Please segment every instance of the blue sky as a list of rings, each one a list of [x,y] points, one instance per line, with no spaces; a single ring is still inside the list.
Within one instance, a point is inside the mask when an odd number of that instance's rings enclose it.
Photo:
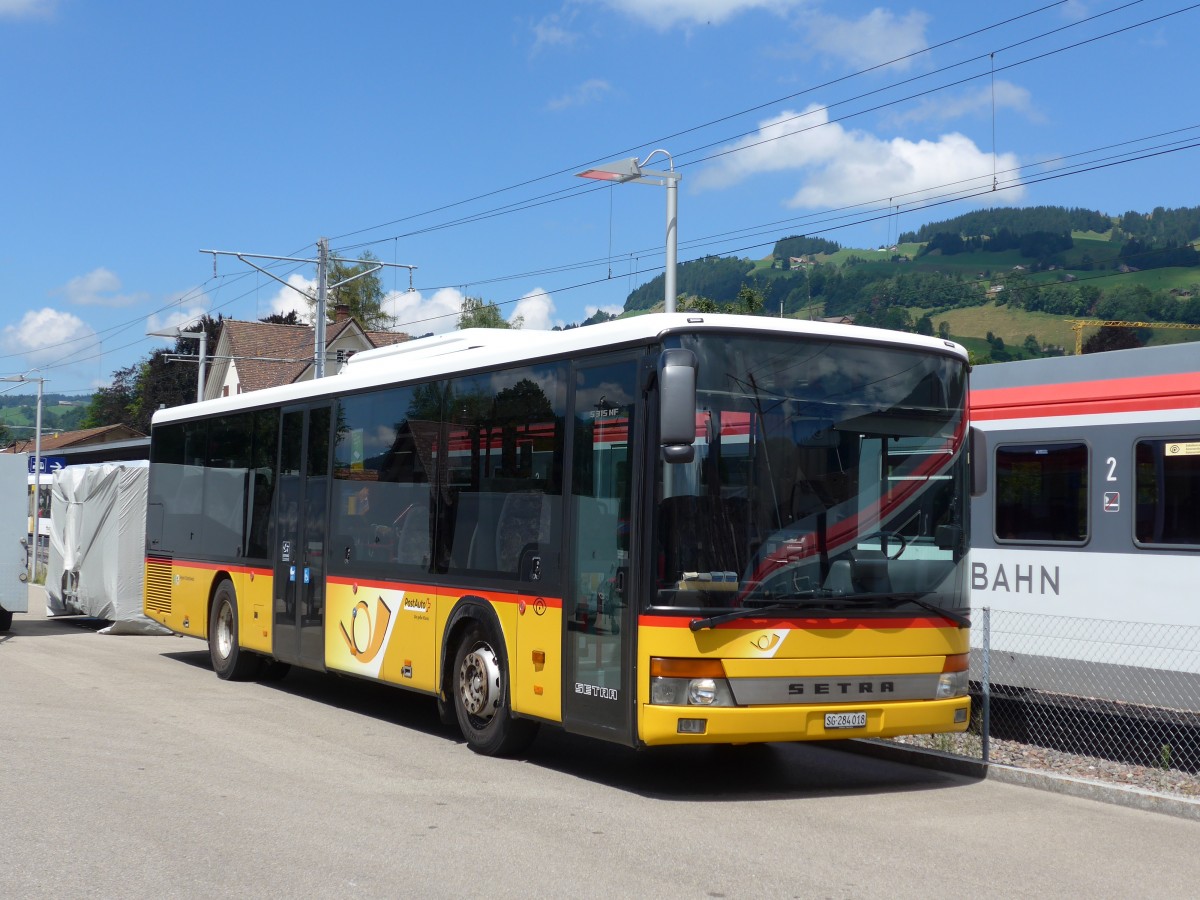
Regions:
[[[596,308],[619,309],[630,290],[662,271],[665,191],[653,185],[602,186],[573,176],[591,163],[667,150],[682,178],[679,195],[680,261],[712,253],[761,258],[785,234],[820,234],[849,246],[874,247],[927,222],[994,204],[1085,206],[1109,213],[1200,204],[1194,50],[1200,36],[1200,11],[1188,0],[1026,0],[993,4],[929,1],[891,5],[843,0],[574,0],[510,3],[297,2],[0,0],[0,160],[4,175],[0,253],[5,299],[0,309],[0,375],[38,371],[53,392],[88,392],[165,342],[144,336],[148,330],[190,322],[201,312],[247,320],[305,305],[298,295],[228,256],[214,264],[201,248],[311,258],[322,235],[338,255],[417,265],[411,292],[404,270],[381,276],[400,329],[416,334],[451,329],[463,294],[483,296],[535,328],[580,321]],[[299,288],[312,284],[314,267],[290,264],[274,270]]]

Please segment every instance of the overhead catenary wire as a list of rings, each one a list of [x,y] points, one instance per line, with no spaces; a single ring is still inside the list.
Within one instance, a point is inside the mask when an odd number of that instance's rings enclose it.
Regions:
[[[1000,187],[1001,191],[1029,184],[1034,184],[1127,164],[1182,151],[1200,148],[1200,140],[1186,145],[1157,151],[1129,159],[1105,162],[1067,173],[1053,173],[1037,178]],[[889,213],[886,211],[851,222],[844,223],[808,233],[821,234],[886,218]],[[553,289],[557,294],[586,287],[609,280],[605,278],[599,278]],[[425,317],[398,324],[403,326],[423,324],[459,315],[455,312]],[[774,240],[727,249],[727,253],[735,254],[774,245]],[[909,211],[917,211],[941,206],[970,197],[957,196],[949,199],[942,199],[917,207]],[[506,300],[490,302],[497,306],[505,306],[519,302],[523,297],[517,297]],[[639,270],[636,274],[643,275],[663,270],[661,265]],[[990,186],[969,196],[982,196],[994,192]],[[1093,279],[1078,279],[1082,281]]]
[[[820,85],[812,86],[777,99],[753,106],[725,116],[720,117],[655,140],[659,142],[699,131],[744,115],[759,111],[772,105],[794,99],[798,97],[859,76],[864,74],[931,51],[983,33],[1017,21],[1031,17],[1050,9],[1063,5],[1064,2],[1046,4],[1035,9],[1003,20],[984,27],[930,46],[906,55],[832,80]],[[1000,71],[1020,65],[1024,65],[1042,58],[1116,35],[1147,24],[1155,22],[1196,9],[1200,4],[1195,4],[1169,12],[1114,30],[1102,35],[1094,36],[1062,48],[1057,48],[1027,59],[1015,62],[1003,67],[989,71]],[[414,214],[388,223],[359,230],[341,235],[338,239],[363,233],[381,228],[399,221],[405,221],[461,205],[483,198],[494,196],[500,193],[560,175],[571,171],[578,167],[573,166],[535,179],[530,179],[519,184],[489,192],[467,200],[444,205],[436,209]],[[432,226],[433,230],[478,221],[509,212],[514,212],[533,207],[526,201],[519,201],[508,205],[495,212],[490,212],[467,217],[459,221]],[[115,335],[143,321],[143,316],[131,322],[104,330],[95,334],[72,340],[56,346],[65,346],[95,339],[105,334]],[[940,86],[921,93],[898,99],[885,104],[856,112],[852,115],[860,115],[892,105],[909,101],[915,97],[923,96],[933,91],[947,89],[970,79],[963,80]],[[1029,38],[1008,45],[1000,51],[1006,50],[1041,39],[1064,30],[1069,27],[1075,27],[1081,23],[1077,22],[1047,31]],[[1080,21],[1091,21],[1105,15],[1109,15],[1139,4],[1145,0],[1135,0],[1132,2],[1123,4],[1089,17]],[[909,82],[916,79],[908,79],[874,91],[859,95],[857,99],[885,90],[893,90],[899,85]],[[210,313],[229,306],[246,296],[242,294],[227,302],[211,308]],[[550,197],[560,194],[578,195],[582,193],[578,187],[555,192],[545,196]],[[152,315],[164,312],[185,301],[186,296],[170,304],[166,305],[155,311]],[[699,164],[715,158],[718,154],[687,162],[681,163],[681,167]],[[918,77],[928,77],[932,74],[965,64],[967,60],[926,73]],[[702,147],[685,150],[683,155],[697,153],[717,145],[709,144]],[[380,240],[389,240],[398,241],[400,237],[424,232],[428,229],[423,229],[406,235],[391,236]],[[204,290],[193,289],[189,294],[193,294],[197,298],[201,298],[207,295],[208,291]],[[738,152],[746,147],[729,148],[724,153]],[[109,353],[126,348],[132,345],[125,345],[121,347],[109,348]],[[855,98],[851,98],[838,102],[842,104],[853,102]],[[372,241],[352,246],[364,246],[380,241]],[[726,143],[738,137],[723,139],[720,143]],[[624,258],[630,254],[623,252],[620,256]],[[615,154],[610,154],[599,159],[606,159]],[[559,271],[563,271],[565,267],[554,267]],[[473,280],[472,284],[480,284],[480,280]],[[589,188],[582,192],[588,192],[597,188]],[[519,276],[505,276],[511,279]],[[226,284],[233,283],[232,281],[222,282]],[[634,274],[631,268],[630,277]],[[779,137],[786,137],[791,135],[783,135]],[[534,205],[543,205],[538,202]],[[972,78],[982,77],[977,75]],[[689,244],[694,245],[694,240]],[[77,359],[71,362],[81,361]],[[96,357],[86,357],[90,359]],[[999,51],[990,51],[994,53]],[[972,57],[976,59],[981,57]]]
[[[334,236],[331,240],[341,240],[371,231],[441,212],[577,171],[591,165],[630,154],[644,147],[661,145],[680,137],[757,112],[770,107],[909,60],[930,52],[1065,5],[1072,0],[1056,0],[1036,8],[914,51],[795,92],[739,110],[693,126],[545,174],[416,213]],[[1118,9],[1145,1],[1134,0]]]
[[[871,112],[875,112],[979,79],[989,74],[989,70],[867,108],[834,118],[827,121],[749,144],[731,147],[722,151],[688,161],[686,157],[755,135],[759,129],[721,138],[717,140],[673,154],[677,162],[676,169],[682,169],[804,133],[812,129],[827,127]],[[396,238],[407,238],[486,220],[514,212],[523,211],[600,190],[607,186],[575,185],[487,210],[402,233],[338,248],[343,251],[361,248]],[[773,124],[779,125],[852,103],[984,59],[997,52],[1005,52],[1054,34],[1080,26],[1144,2],[1146,0],[1130,0],[1130,2],[988,52],[979,54],[912,77],[810,110]],[[1063,48],[1057,48],[1008,64],[995,71],[1003,71],[1038,61],[1069,49],[1076,49],[1176,15],[1196,9],[1200,4],[1194,5],[1170,12],[1082,40]],[[487,197],[573,171],[574,167],[524,182],[520,185],[483,195]],[[420,217],[424,213],[350,233],[332,239],[337,240],[398,222]],[[704,125],[675,134],[690,133],[709,126]],[[792,94],[782,100],[793,98],[816,88]],[[828,83],[833,84],[854,76],[846,76]],[[462,201],[443,208],[462,205],[469,201]],[[875,70],[880,65],[854,74]],[[943,46],[954,41],[948,41],[936,46]]]

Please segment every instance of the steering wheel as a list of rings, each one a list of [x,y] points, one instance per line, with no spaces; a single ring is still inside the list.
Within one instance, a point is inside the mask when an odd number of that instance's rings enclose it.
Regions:
[[[868,540],[875,537],[884,538],[890,541],[894,540],[899,542],[899,547],[894,554],[885,557],[890,560],[896,560],[902,555],[907,547],[907,540],[903,535],[897,532],[884,530],[874,532],[859,537],[859,541]]]

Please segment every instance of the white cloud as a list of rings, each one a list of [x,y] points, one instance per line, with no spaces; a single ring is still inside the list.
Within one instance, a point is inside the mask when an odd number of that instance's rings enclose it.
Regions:
[[[588,105],[600,101],[605,95],[611,91],[611,86],[607,81],[592,78],[587,80],[562,96],[550,100],[547,104],[547,109],[551,111],[560,111],[572,107]]]
[[[531,26],[534,34],[534,44],[531,52],[535,55],[545,48],[554,47],[568,47],[574,45],[580,37],[579,33],[570,30],[560,14],[554,13],[546,16]]]
[[[71,304],[85,306],[126,307],[146,298],[144,294],[119,294],[122,283],[117,275],[104,267],[98,267],[85,275],[73,277],[63,286],[51,293],[64,296]]]
[[[384,311],[395,318],[395,328],[415,336],[431,333],[440,334],[456,330],[464,296],[462,292],[452,288],[442,288],[427,298],[420,291],[391,292],[382,303]]]
[[[47,18],[52,16],[56,10],[58,0],[0,0],[0,18]]]
[[[182,327],[186,330],[194,330],[190,326],[197,325],[199,318],[209,312],[205,305],[194,305],[190,307],[176,307],[167,312],[148,316],[146,322],[146,333],[165,331],[170,331]],[[175,338],[155,336],[166,345],[174,346]],[[210,353],[216,348],[209,347]]]
[[[508,317],[507,321],[512,322],[519,316],[523,321],[522,328],[534,330],[550,330],[556,325],[565,324],[560,320],[556,320],[554,316],[556,310],[551,294],[539,288],[531,291],[518,300],[512,312]]]
[[[49,308],[27,311],[17,324],[6,326],[0,336],[0,344],[6,355],[23,355],[30,366],[43,366],[86,355],[97,348],[99,342],[93,329],[77,316]]]
[[[836,206],[903,196],[908,203],[917,198],[917,192],[936,193],[970,187],[960,183],[974,178],[979,188],[992,184],[993,156],[959,133],[949,133],[932,140],[882,139],[862,131],[849,131],[836,123],[829,123],[827,110],[811,105],[797,121],[797,114],[788,110],[762,123],[757,133],[726,149],[739,149],[696,177],[693,184],[700,190],[730,187],[750,177],[771,172],[798,172],[804,178],[802,185],[787,202],[790,207]],[[1015,154],[1000,154],[994,164],[1001,171],[1017,167]],[[1022,196],[1021,189],[1008,190],[988,202],[1017,202]]]
[[[311,307],[303,294],[316,296],[317,282],[315,278],[307,278],[294,272],[287,279],[288,287],[280,286],[275,294],[268,299],[266,316],[272,314],[286,315],[294,310],[302,322],[311,324],[315,307]]]
[[[597,0],[605,5],[658,30],[665,31],[677,25],[689,26],[709,24],[718,25],[742,13],[753,10],[764,10],[780,15],[786,14],[790,9],[804,5],[811,0]]]
[[[803,21],[808,31],[812,49],[858,68],[866,68],[919,51],[928,45],[924,31],[931,18],[927,14],[913,10],[901,17],[885,8],[876,8],[858,20],[851,20],[828,14],[814,13],[805,16]],[[907,68],[911,59],[896,64],[898,68]]]
[[[993,93],[991,86],[982,86],[956,96],[939,95],[938,99],[925,98],[912,108],[898,113],[891,117],[890,122],[896,125],[923,122],[945,122],[972,115],[992,113]],[[1007,81],[996,81],[994,88],[994,101],[996,110],[1006,109],[1019,113],[1031,121],[1040,122],[1046,119],[1033,106],[1030,92],[1026,89]]]

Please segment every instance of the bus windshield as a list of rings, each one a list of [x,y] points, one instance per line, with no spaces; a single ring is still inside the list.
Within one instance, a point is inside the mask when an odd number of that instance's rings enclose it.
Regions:
[[[772,607],[772,615],[794,608],[801,615],[916,614],[923,608],[965,608],[963,572],[966,549],[965,414],[966,366],[959,358],[851,342],[699,334],[679,337],[676,345],[694,351],[698,360],[695,456],[690,463],[658,461],[653,527],[657,588],[647,600],[656,611],[718,616],[724,612]]]

